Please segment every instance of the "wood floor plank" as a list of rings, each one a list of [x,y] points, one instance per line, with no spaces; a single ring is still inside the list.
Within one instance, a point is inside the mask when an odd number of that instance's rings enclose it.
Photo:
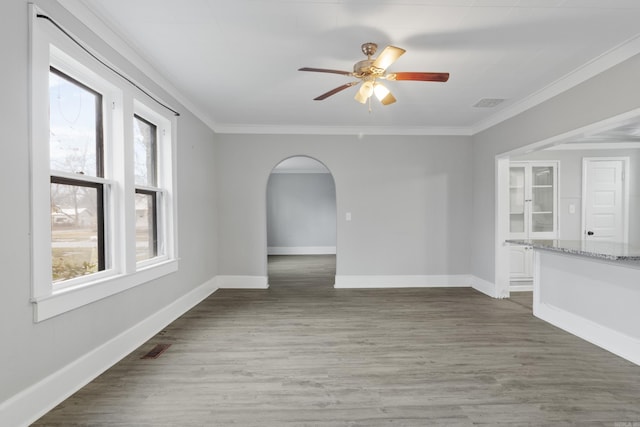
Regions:
[[[37,422],[36,426],[355,426],[589,425],[610,426],[640,423],[640,367],[533,317],[523,295],[520,301],[494,300],[468,288],[394,289],[333,289],[335,256],[270,256],[270,290],[219,290]],[[159,342],[172,344],[158,359],[139,359]]]

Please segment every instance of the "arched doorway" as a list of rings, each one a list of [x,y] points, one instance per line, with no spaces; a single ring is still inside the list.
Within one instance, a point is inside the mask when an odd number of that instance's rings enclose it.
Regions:
[[[337,247],[336,231],[337,227],[336,194],[335,184],[332,174],[324,164],[308,156],[294,156],[284,160],[274,167],[269,177],[266,193],[267,203],[267,262],[270,287],[277,283],[320,284],[334,285],[335,281],[335,270]]]

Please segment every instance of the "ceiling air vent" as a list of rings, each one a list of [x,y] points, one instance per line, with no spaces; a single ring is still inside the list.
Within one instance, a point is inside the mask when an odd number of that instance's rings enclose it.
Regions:
[[[477,102],[473,107],[480,108],[493,108],[501,103],[506,99],[492,98],[484,98]]]

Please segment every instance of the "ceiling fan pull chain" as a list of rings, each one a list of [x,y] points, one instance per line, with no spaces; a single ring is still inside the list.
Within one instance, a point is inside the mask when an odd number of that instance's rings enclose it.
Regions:
[[[371,96],[369,96],[368,101],[368,111],[370,115],[372,111],[371,102]]]

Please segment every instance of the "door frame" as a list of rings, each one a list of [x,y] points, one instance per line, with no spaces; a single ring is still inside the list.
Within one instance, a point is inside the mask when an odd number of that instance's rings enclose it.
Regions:
[[[594,157],[583,157],[582,162],[582,195],[581,224],[582,240],[585,240],[586,226],[586,202],[585,204],[587,193],[587,162],[592,161],[621,161],[623,166],[623,183],[622,187],[623,195],[622,199],[623,203],[622,211],[623,213],[623,243],[627,244],[629,239],[629,211],[630,205],[629,200],[630,182],[629,177],[630,157],[625,156],[611,157],[603,157],[598,156]]]
[[[336,212],[336,227],[335,232],[336,236],[335,257],[336,276],[338,270],[339,252],[338,248],[339,244],[339,240],[338,229],[339,225],[338,214],[338,183],[334,174],[327,164],[323,161],[314,156],[307,154],[293,154],[282,158],[271,167],[264,183],[264,209],[263,213],[264,223],[264,269],[267,282],[267,287],[269,287],[269,278],[268,259],[269,255],[268,246],[268,226],[267,193],[269,184],[269,180],[274,169],[279,165],[286,160],[297,157],[303,157],[311,159],[325,167],[328,171],[333,181],[335,190]],[[334,287],[335,285],[335,275],[334,277]]]

